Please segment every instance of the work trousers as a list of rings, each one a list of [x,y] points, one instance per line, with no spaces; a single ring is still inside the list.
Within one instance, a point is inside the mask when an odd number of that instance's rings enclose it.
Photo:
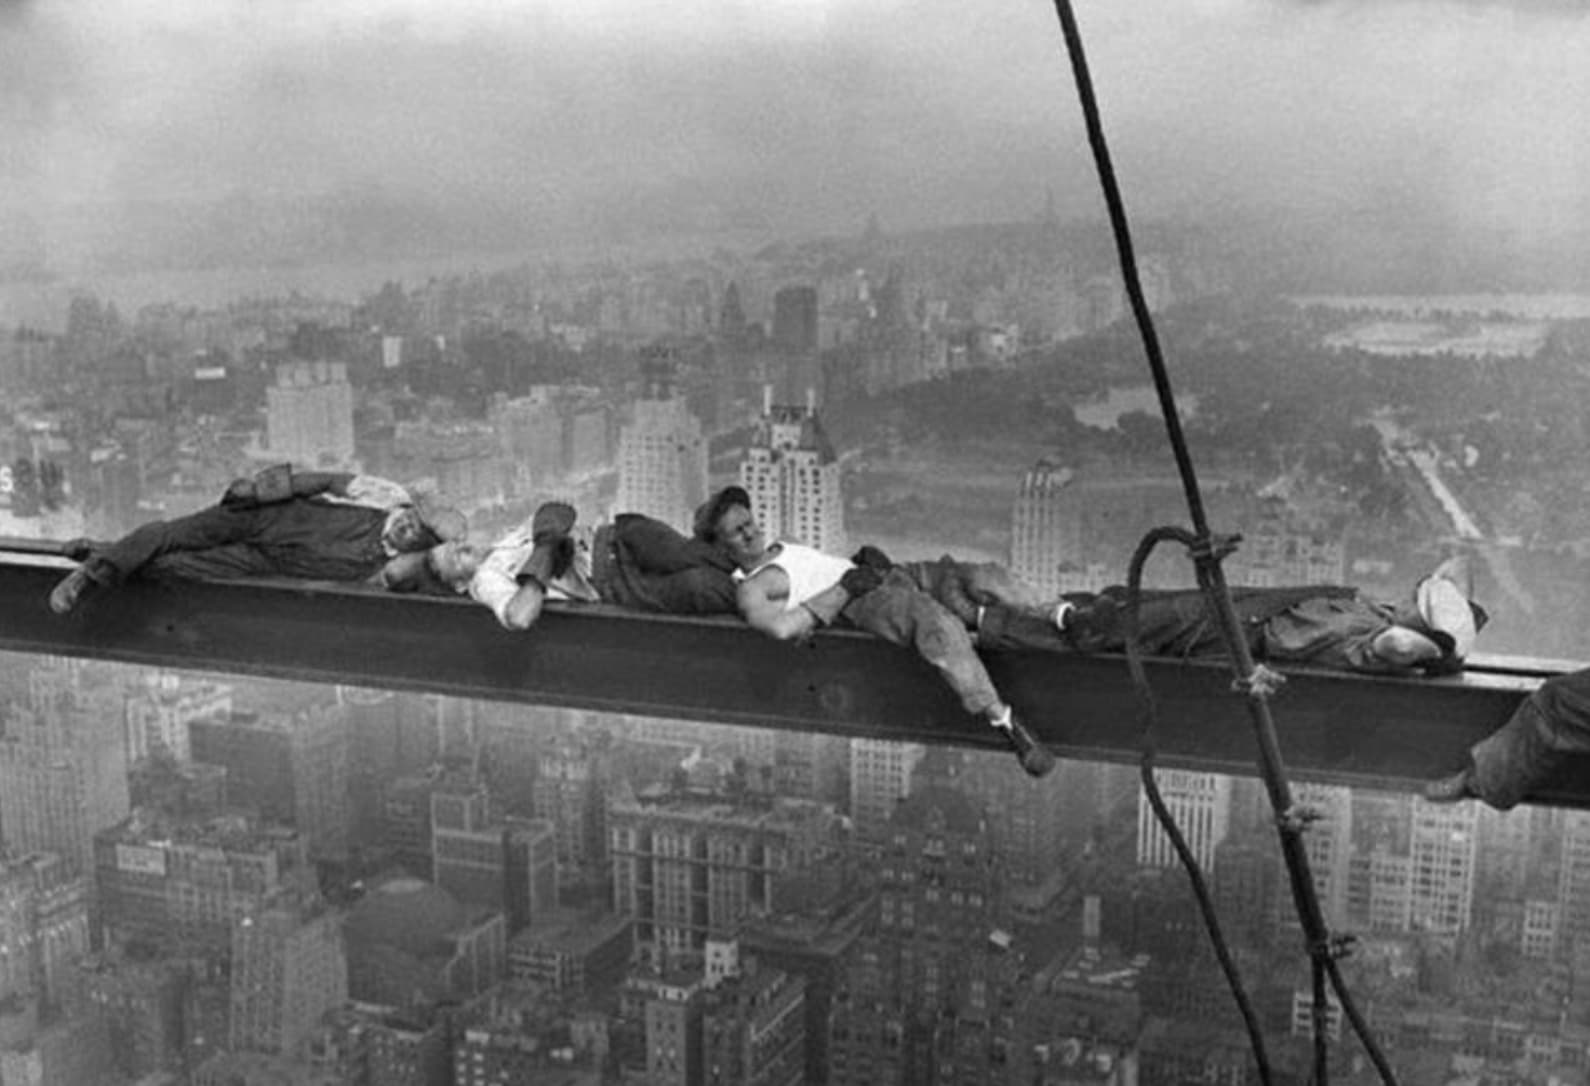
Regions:
[[[1114,584],[1096,593],[1067,593],[1061,599],[1077,606],[1065,632],[1059,631],[1045,613],[1000,606],[986,608],[977,634],[980,647],[993,650],[1034,649],[1091,652],[1118,652],[1126,649],[1127,588]],[[1138,646],[1145,655],[1183,658],[1220,656],[1226,651],[1217,620],[1208,611],[1204,594],[1198,589],[1144,590],[1140,593]],[[1355,591],[1339,585],[1230,589],[1234,610],[1251,654],[1263,656],[1265,623],[1310,598],[1351,596]]]
[[[147,523],[118,540],[94,551],[85,565],[93,577],[114,584],[134,575],[194,579],[210,579],[267,575],[326,580],[362,580],[379,572],[387,558],[381,540],[387,513],[370,507],[331,504],[298,497],[286,501],[246,508],[211,506],[184,517]]]
[[[1528,792],[1538,785],[1569,755],[1590,752],[1590,667],[1546,680],[1521,703],[1505,725],[1470,749],[1473,766],[1471,782],[1477,795],[1491,806],[1505,811],[1520,802]]]
[[[593,580],[603,600],[642,611],[676,614],[731,614],[737,612],[737,589],[732,577],[733,563],[719,547],[684,536],[663,522],[638,514],[627,513],[618,515],[613,524],[598,531],[593,559]]]
[[[971,571],[942,568],[943,563],[908,563],[891,568],[878,588],[850,601],[840,613],[844,623],[916,651],[919,656],[935,668],[969,714],[985,715],[1002,701],[976,651],[963,616],[953,609],[965,607],[965,584]]]

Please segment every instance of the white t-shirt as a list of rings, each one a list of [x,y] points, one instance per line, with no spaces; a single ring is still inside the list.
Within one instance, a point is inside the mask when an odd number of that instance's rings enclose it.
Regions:
[[[749,571],[735,571],[735,580],[744,580],[769,567],[776,567],[785,571],[790,590],[784,610],[794,610],[822,592],[838,584],[846,572],[855,567],[849,560],[830,555],[809,546],[780,542],[773,545],[764,561]]]
[[[531,522],[528,518],[523,524],[507,533],[494,544],[469,582],[467,591],[472,598],[488,607],[504,626],[507,606],[519,589],[518,575],[533,549]],[[577,538],[573,560],[566,571],[545,586],[547,599],[593,602],[600,598],[591,582],[591,553],[584,540]]]

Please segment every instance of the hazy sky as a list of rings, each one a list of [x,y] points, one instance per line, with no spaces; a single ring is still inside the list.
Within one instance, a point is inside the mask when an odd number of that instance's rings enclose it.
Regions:
[[[254,193],[312,193],[378,179],[394,192],[509,198],[548,213],[659,200],[761,210],[776,228],[855,227],[874,209],[886,225],[1029,217],[1052,186],[1064,209],[1098,212],[1054,9],[1046,0],[454,0],[0,0],[0,212],[25,211],[55,231],[70,231],[82,203]],[[1575,3],[1421,0],[1077,0],[1129,205],[1143,214],[1265,204],[1317,215],[1403,205],[1538,237],[1590,220],[1590,20]]]

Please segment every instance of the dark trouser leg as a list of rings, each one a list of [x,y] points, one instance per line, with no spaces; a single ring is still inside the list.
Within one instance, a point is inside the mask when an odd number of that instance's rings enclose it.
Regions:
[[[279,572],[274,563],[255,548],[246,544],[233,544],[199,551],[176,551],[162,555],[145,564],[138,572],[137,577],[152,580],[213,580],[269,576]]]
[[[902,563],[896,567],[906,572],[917,586],[973,628],[980,627],[984,610],[999,608],[1044,621],[1051,621],[1057,601],[1044,599],[1037,589],[1018,579],[1003,566],[995,563],[965,563],[947,555],[935,561]]]
[[[728,574],[713,568],[690,569],[668,574],[645,573],[629,567],[621,560],[613,564],[599,588],[603,599],[621,606],[649,612],[686,615],[735,614],[738,610],[736,585]]]
[[[665,523],[639,514],[621,514],[615,520],[613,530],[613,546],[625,555],[632,569],[651,574],[673,574],[710,566],[728,574],[732,569],[732,563],[722,550],[710,544],[684,536]]]
[[[1028,649],[1092,652],[1123,652],[1126,644],[1126,591],[1115,585],[1098,593],[1069,593],[1061,599],[1074,605],[1065,632],[1058,631],[1047,611],[996,605],[983,608],[977,644],[992,651]],[[1203,598],[1200,592],[1152,590],[1140,594],[1138,642],[1145,654],[1176,657],[1209,655],[1222,649],[1214,623],[1205,619]]]
[[[1476,794],[1489,805],[1504,810],[1514,807],[1531,789],[1539,785],[1567,755],[1590,752],[1590,668],[1547,680],[1521,704],[1504,726],[1471,749],[1473,768],[1471,783]]]
[[[139,572],[146,564],[173,553],[202,551],[248,541],[256,532],[258,519],[256,510],[232,510],[216,506],[203,509],[189,516],[146,524],[89,557],[85,566],[96,579],[109,583],[116,583]]]
[[[1002,701],[975,650],[963,622],[915,585],[910,576],[902,569],[891,570],[880,587],[848,603],[841,615],[852,625],[899,645],[910,647],[935,668],[958,697],[968,713],[985,715]]]
[[[635,514],[622,514],[615,520],[599,586],[605,599],[627,607],[671,614],[731,614],[737,611],[737,589],[730,573],[732,565],[718,547],[685,537],[662,522]]]
[[[1079,651],[1079,645],[1057,628],[1051,618],[1038,616],[1027,612],[996,605],[983,608],[981,621],[976,634],[978,647],[992,651],[1005,651],[1031,649],[1050,651]]]

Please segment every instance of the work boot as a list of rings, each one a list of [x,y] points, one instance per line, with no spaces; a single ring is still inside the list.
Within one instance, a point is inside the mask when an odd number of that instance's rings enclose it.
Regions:
[[[100,544],[93,540],[83,537],[74,537],[62,543],[60,552],[64,557],[80,563],[86,560],[96,549],[100,549]]]
[[[569,534],[575,522],[576,510],[566,503],[553,501],[541,504],[532,518],[532,536],[534,547],[519,572],[519,576],[533,580],[545,588],[558,576],[565,572],[573,553],[573,542]]]
[[[102,585],[91,575],[85,565],[73,571],[55,586],[49,597],[49,606],[53,612],[64,615],[70,612],[80,603],[83,598]]]
[[[1056,757],[1011,713],[1007,724],[996,724],[1017,756],[1024,771],[1031,777],[1040,778],[1051,772],[1056,765]]]
[[[1479,797],[1474,785],[1472,765],[1468,765],[1454,773],[1425,784],[1422,790],[1422,797],[1428,802],[1438,804],[1449,804]]]
[[[1114,647],[1123,639],[1126,609],[1113,596],[1098,594],[1090,598],[1063,602],[1056,607],[1055,623],[1064,638],[1078,651],[1086,652],[1097,651]]]

